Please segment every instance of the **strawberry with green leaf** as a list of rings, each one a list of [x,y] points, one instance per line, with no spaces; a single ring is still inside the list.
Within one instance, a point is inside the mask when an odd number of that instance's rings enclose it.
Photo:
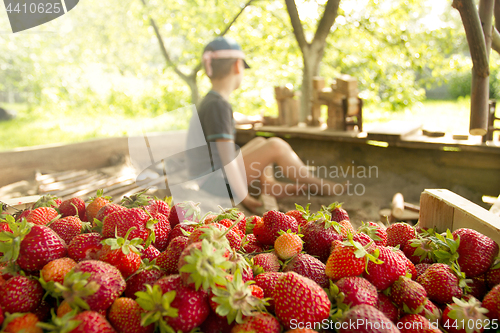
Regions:
[[[486,315],[488,311],[486,308],[482,307],[480,302],[474,297],[471,297],[466,301],[457,298],[453,298],[453,303],[448,304],[442,315],[441,324],[447,331],[449,333],[482,333],[491,322]]]
[[[112,265],[119,269],[125,279],[138,270],[141,264],[141,261],[139,249],[144,249],[141,245],[144,241],[140,238],[136,238],[129,240],[129,236],[136,227],[132,227],[127,232],[124,237],[109,238],[102,241],[103,246],[100,252],[99,259]]]
[[[377,258],[377,261],[369,261],[365,272],[363,272],[363,276],[375,286],[379,290],[384,290],[391,286],[400,276],[406,275],[407,271],[407,259],[395,252],[392,248],[379,246],[372,252],[373,256]]]
[[[401,309],[406,313],[413,314],[418,314],[423,310],[425,305],[428,300],[427,295],[425,288],[418,283],[405,276],[400,276],[392,285],[390,288],[389,296],[392,301]]]
[[[350,240],[342,242],[337,240],[332,243],[332,251],[326,264],[325,272],[328,277],[333,280],[337,280],[344,277],[361,275],[367,266],[367,261],[369,266],[371,264],[376,265],[380,264],[379,260],[374,256],[367,251],[373,244],[368,244],[365,248],[358,242],[352,240],[352,237]]]
[[[361,232],[366,234],[367,235],[373,240],[376,245],[385,246],[387,245],[387,233],[385,229],[385,228],[374,222],[362,222],[362,224],[357,230],[357,232]]]
[[[178,264],[179,271],[181,275],[182,280],[185,285],[197,290],[201,287],[205,290],[215,286],[216,284],[225,285],[227,281],[225,277],[227,269],[231,268],[232,263],[227,260],[226,253],[227,249],[223,248],[217,248],[211,243],[205,239],[203,241],[191,244],[181,253]]]
[[[267,313],[260,313],[258,315],[246,318],[241,324],[237,324],[232,328],[231,333],[238,333],[257,332],[276,333],[280,333],[281,329],[279,321],[273,316]]]
[[[417,282],[421,284],[425,289],[428,295],[431,300],[441,304],[453,302],[453,297],[461,298],[463,294],[463,288],[466,284],[466,281],[455,272],[450,266],[441,263],[437,263],[431,265],[424,273],[417,278]]]
[[[153,333],[155,328],[154,323],[143,327],[141,324],[142,316],[147,312],[133,299],[125,297],[119,297],[114,301],[109,310],[107,316],[111,324],[118,332],[139,333]]]
[[[313,216],[313,220],[304,227],[301,231],[303,235],[304,247],[305,252],[313,256],[317,256],[319,260],[326,263],[326,262],[330,255],[331,243],[337,240],[342,241],[343,237],[340,232],[341,227],[338,222],[332,221],[329,214],[324,212],[319,212]]]
[[[104,190],[102,189],[98,189],[95,197],[91,197],[89,202],[86,208],[86,212],[87,220],[89,221],[93,221],[96,217],[101,208],[111,203],[111,199],[113,199],[109,196],[104,196]]]

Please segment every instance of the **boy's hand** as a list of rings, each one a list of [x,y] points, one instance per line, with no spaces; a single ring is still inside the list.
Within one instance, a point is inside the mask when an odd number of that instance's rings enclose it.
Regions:
[[[262,206],[262,202],[256,199],[249,195],[247,195],[243,200],[241,203],[252,213],[255,213],[257,209],[258,208]]]

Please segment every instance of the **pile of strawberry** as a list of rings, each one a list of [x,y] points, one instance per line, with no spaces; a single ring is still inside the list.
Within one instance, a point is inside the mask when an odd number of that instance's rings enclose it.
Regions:
[[[314,213],[300,206],[289,212],[268,211],[262,216],[246,216],[237,210],[220,208],[220,212],[202,215],[194,202],[172,204],[170,199],[161,200],[141,193],[123,199],[122,204],[114,204],[100,191],[87,203],[77,197],[65,201],[45,195],[30,209],[11,215],[0,212],[0,248],[3,269],[0,274],[0,322],[3,332],[121,332],[125,333],[180,332],[229,333],[338,332],[478,332],[498,328],[500,316],[500,265],[496,264],[499,246],[488,237],[470,229],[460,229],[442,234],[399,222],[386,228],[372,222],[364,223],[355,231],[346,212],[337,202]]]

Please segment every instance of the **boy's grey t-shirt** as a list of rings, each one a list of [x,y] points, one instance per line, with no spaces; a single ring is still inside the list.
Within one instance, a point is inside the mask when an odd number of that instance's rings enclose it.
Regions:
[[[206,141],[208,146],[209,156],[206,153],[208,147],[202,147],[195,149],[187,150],[187,158],[189,173],[194,178],[202,176],[222,168],[222,164],[218,152],[213,143],[219,139],[223,139],[234,140],[236,131],[232,107],[221,95],[214,91],[210,91],[204,98],[197,109],[200,123]],[[196,137],[198,133],[193,133],[194,126],[190,125],[188,133],[188,141],[192,138]]]

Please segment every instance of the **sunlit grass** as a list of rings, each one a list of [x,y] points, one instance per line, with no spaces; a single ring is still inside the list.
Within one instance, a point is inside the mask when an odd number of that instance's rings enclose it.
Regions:
[[[7,108],[14,109],[18,112],[18,117],[13,120],[0,122],[0,150],[8,150],[21,147],[62,143],[72,143],[97,138],[123,136],[140,134],[143,128],[149,132],[156,132],[186,128],[188,124],[187,117],[180,114],[172,114],[167,117],[163,116],[155,117],[114,115],[109,111],[104,111],[100,114],[88,114],[83,110],[76,110],[71,114],[63,114],[55,112],[45,113],[38,110],[29,113],[27,105],[6,105]],[[397,112],[385,111],[373,105],[368,106],[363,109],[363,121],[367,127],[393,120],[402,120],[422,123],[425,128],[443,131],[450,133],[468,133],[469,119],[469,99],[462,99],[457,101],[443,101],[429,100],[414,106],[409,110]]]

